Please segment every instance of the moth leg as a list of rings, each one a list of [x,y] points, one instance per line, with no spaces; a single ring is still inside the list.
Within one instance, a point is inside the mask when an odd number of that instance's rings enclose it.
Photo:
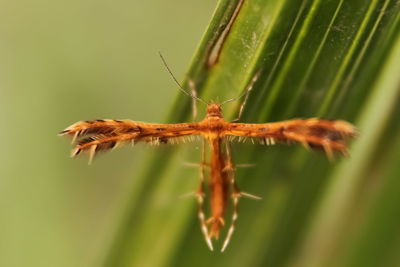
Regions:
[[[235,179],[234,166],[231,159],[231,155],[229,146],[229,142],[225,138],[226,158],[226,162],[224,170],[225,171],[229,174],[228,175],[232,188],[233,210],[233,211],[231,224],[226,237],[223,245],[221,249],[222,253],[226,248],[229,242],[234,230],[234,226],[238,216],[238,206],[239,198],[241,195],[241,193],[236,183]]]
[[[191,167],[201,167],[203,165],[204,168],[210,169],[210,168],[209,164],[206,163],[202,164],[190,162],[185,161],[184,163],[183,161],[184,166]]]
[[[250,93],[255,83],[259,77],[262,69],[260,69],[254,76],[246,90],[246,94],[244,99],[240,107],[238,117],[231,122],[239,121],[242,115],[243,111],[248,99]]]
[[[192,119],[194,123],[196,121],[197,113],[197,105],[196,101],[197,96],[197,92],[194,81],[189,78],[188,79],[188,83],[191,90],[192,100]]]
[[[204,185],[204,172],[206,164],[205,161],[205,141],[203,138],[202,151],[202,157],[200,165],[200,183],[198,191],[197,189],[198,209],[198,215],[201,225],[201,229],[205,238],[207,244],[210,250],[213,251],[213,246],[211,240],[209,236],[208,230],[203,207],[204,205],[204,189],[203,191]]]

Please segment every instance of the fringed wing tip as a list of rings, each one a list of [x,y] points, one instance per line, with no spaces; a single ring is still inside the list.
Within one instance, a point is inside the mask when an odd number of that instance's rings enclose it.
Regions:
[[[346,136],[351,137],[355,137],[359,136],[359,132],[357,128],[352,124],[346,121],[341,120],[337,120],[336,122],[335,120],[335,126],[336,130],[340,132]]]
[[[73,124],[69,126],[60,132],[59,131],[58,136],[59,136],[71,135],[75,133],[80,129],[76,129],[76,125],[82,123],[80,122]]]
[[[78,155],[79,155],[82,150],[81,148],[77,147],[76,147],[72,149],[71,152],[71,158],[73,158]]]
[[[58,133],[58,136],[63,136],[69,133],[69,129],[66,129]]]
[[[356,127],[352,125],[352,131],[350,135],[349,136],[353,138],[358,137],[360,136],[360,132],[359,131]]]
[[[96,145],[95,145],[91,147],[88,152],[89,152],[89,156],[88,165],[91,165],[96,154]],[[76,147],[72,149],[70,157],[73,158],[78,155],[84,150],[79,147]]]

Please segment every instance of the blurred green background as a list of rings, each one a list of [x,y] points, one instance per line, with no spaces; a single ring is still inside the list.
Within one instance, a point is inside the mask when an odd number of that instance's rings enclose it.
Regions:
[[[215,1],[29,1],[0,1],[0,115],[2,148],[0,154],[0,266],[96,266],[99,262],[99,256],[106,250],[119,216],[118,208],[130,192],[125,189],[132,184],[134,170],[141,167],[143,152],[154,149],[142,146],[120,150],[112,155],[100,156],[93,165],[87,166],[87,158],[69,159],[70,144],[68,140],[58,137],[57,133],[78,120],[105,118],[130,118],[141,121],[162,122],[166,119],[168,109],[178,92],[162,64],[157,51],[162,51],[177,76],[182,78],[215,7]]]
[[[239,0],[202,1],[19,1],[0,1],[0,115],[2,148],[0,154],[0,266],[293,266],[297,267],[348,266],[400,266],[400,227],[400,171],[399,166],[400,152],[400,67],[400,3],[396,0],[328,0],[280,1],[246,0],[224,44],[218,64],[209,70],[204,67],[204,60],[216,35],[227,23]],[[99,157],[88,167],[86,157],[69,159],[70,142],[56,134],[75,121],[93,119],[130,119],[149,122],[177,122],[191,120],[190,99],[178,92],[158,57],[158,51],[162,52],[179,81],[187,75],[194,80],[203,98],[224,100],[238,95],[261,67],[263,73],[251,93],[242,121],[259,122],[317,116],[333,119],[344,119],[356,124],[362,135],[352,143],[351,158],[341,158],[332,163],[319,153],[311,153],[297,146],[260,147],[249,144],[235,144],[232,149],[235,163],[256,163],[255,169],[237,169],[237,180],[242,190],[262,196],[262,201],[241,200],[237,227],[226,253],[209,252],[203,239],[197,218],[197,207],[195,199],[179,199],[181,195],[198,187],[198,169],[184,167],[184,162],[200,162],[200,143],[155,147],[141,145],[123,148]],[[237,112],[238,103],[223,106],[226,117],[233,118]],[[200,119],[205,106],[199,105]],[[222,242],[215,242],[217,250]]]

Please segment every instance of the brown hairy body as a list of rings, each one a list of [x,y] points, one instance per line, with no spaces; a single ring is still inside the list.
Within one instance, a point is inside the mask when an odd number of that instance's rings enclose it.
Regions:
[[[73,142],[77,141],[72,153],[72,157],[84,152],[89,152],[90,162],[98,152],[114,148],[121,144],[128,143],[135,144],[139,142],[144,142],[154,144],[175,143],[181,138],[192,138],[196,136],[202,136],[210,144],[211,156],[209,165],[205,162],[204,144],[201,165],[201,184],[196,194],[199,202],[199,218],[201,222],[201,227],[211,251],[213,247],[210,239],[219,237],[220,230],[225,224],[225,215],[231,194],[234,207],[232,218],[232,222],[223,246],[222,251],[226,248],[232,234],[237,216],[237,204],[240,196],[255,196],[239,191],[234,178],[234,166],[231,160],[228,142],[236,139],[240,142],[244,138],[250,138],[263,144],[270,145],[277,142],[286,143],[294,142],[299,143],[308,148],[324,150],[328,157],[332,159],[334,151],[347,155],[346,139],[356,135],[356,130],[351,124],[344,121],[336,120],[332,121],[315,119],[300,119],[260,124],[234,123],[228,122],[223,118],[220,104],[213,103],[208,105],[206,118],[199,123],[156,124],[123,120],[98,120],[78,122],[70,126],[59,134],[73,137]],[[211,217],[206,220],[203,211],[204,194],[203,190],[204,176],[204,169],[207,164],[210,168],[209,186],[211,210]],[[225,153],[222,152],[225,146]]]
[[[211,238],[213,237],[218,238],[220,229],[224,224],[225,213],[229,197],[229,183],[226,170],[224,172],[226,162],[222,153],[221,152],[221,138],[217,137],[213,138],[209,138],[211,149],[210,167],[211,169],[209,181],[211,208],[212,215],[208,222],[212,223],[211,230],[209,237]]]

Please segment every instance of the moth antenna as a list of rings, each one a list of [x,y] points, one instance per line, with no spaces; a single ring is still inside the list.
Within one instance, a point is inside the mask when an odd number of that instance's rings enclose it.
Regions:
[[[192,121],[195,122],[197,117],[197,107],[196,102],[197,92],[195,84],[189,77],[187,78],[190,89],[191,87],[192,101]]]
[[[226,100],[221,103],[221,105],[225,104],[229,102],[235,101],[243,97],[244,96],[246,96],[244,101],[242,105],[241,104],[240,112],[240,116],[245,104],[247,101],[249,94],[252,89],[254,84],[257,80],[259,77],[261,73],[262,69],[260,69],[252,79],[249,85],[244,92],[239,95],[239,96]]]
[[[177,84],[179,88],[183,93],[192,98],[197,100],[206,105],[209,105],[204,100],[196,96],[189,93],[183,88],[174,75],[168,65],[166,61],[162,55],[160,51],[159,54],[159,55],[164,65],[171,76],[176,84]]]

